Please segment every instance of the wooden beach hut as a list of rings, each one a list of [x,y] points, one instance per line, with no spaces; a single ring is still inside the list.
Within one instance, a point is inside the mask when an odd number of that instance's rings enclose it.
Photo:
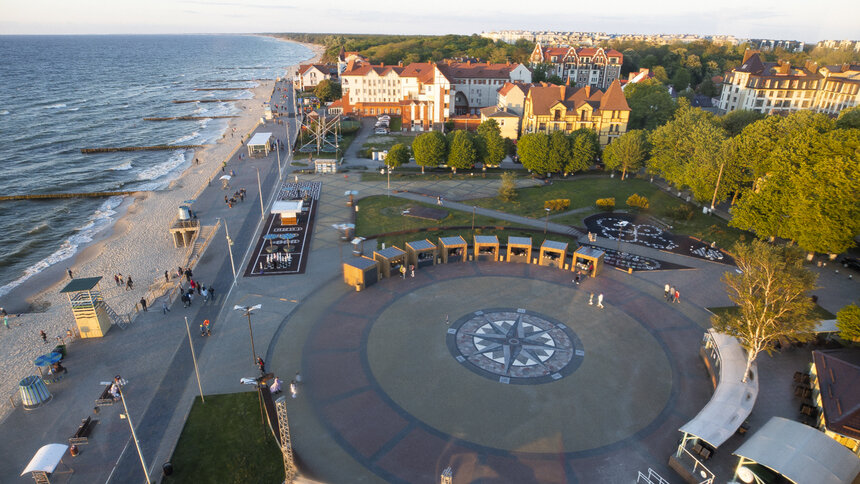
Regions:
[[[396,246],[392,246],[380,250],[374,251],[374,260],[379,263],[381,275],[386,278],[400,275],[400,268],[406,264],[406,252]]]
[[[579,270],[584,272],[591,277],[596,277],[602,269],[604,264],[605,252],[598,249],[586,246],[581,246],[574,252],[571,267],[573,271]]]
[[[98,285],[102,277],[97,277],[73,279],[59,292],[67,294],[68,298],[81,338],[88,338],[103,337],[110,329],[112,320],[111,315],[116,315],[108,306],[103,299]]]
[[[441,259],[442,263],[457,262],[465,262],[467,257],[467,252],[468,246],[466,242],[460,235],[453,237],[439,237],[439,244],[441,248]]]
[[[560,269],[564,269],[566,254],[568,243],[548,240],[545,240],[540,248],[539,259],[539,265],[546,266],[556,267]]]
[[[473,248],[474,254],[474,259],[477,261],[497,261],[499,258],[499,242],[497,236],[475,235]]]
[[[531,262],[532,245],[532,238],[528,237],[523,237],[509,236],[507,246],[507,262],[527,263],[527,264]]]
[[[353,258],[343,263],[343,270],[344,282],[349,285],[355,287],[359,290],[363,289],[377,282],[380,278],[378,261],[363,256],[361,257]]]
[[[436,246],[427,239],[406,242],[407,263],[418,268],[435,265],[438,251]]]
[[[303,205],[303,200],[281,200],[273,203],[271,213],[276,215],[279,217],[281,225],[296,225],[298,216],[302,213]]]

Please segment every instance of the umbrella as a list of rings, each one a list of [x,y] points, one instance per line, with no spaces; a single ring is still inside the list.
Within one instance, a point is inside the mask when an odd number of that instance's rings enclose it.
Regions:
[[[232,177],[229,175],[223,175],[219,178],[222,180],[230,180]]]
[[[42,355],[37,358],[34,362],[35,366],[40,367],[48,366],[58,362],[62,359],[62,355],[56,351],[51,353]]]
[[[270,242],[270,246],[268,247],[272,247],[272,241],[279,238],[280,236],[277,234],[267,234],[263,236],[264,241],[265,240],[267,240]]]
[[[183,201],[183,204],[187,204],[188,205],[192,204],[197,200],[193,199],[191,199]]]

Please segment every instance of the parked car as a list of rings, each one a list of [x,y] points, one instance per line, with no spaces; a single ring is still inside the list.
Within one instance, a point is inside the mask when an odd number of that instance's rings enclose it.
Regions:
[[[845,256],[840,261],[844,268],[850,268],[856,270],[860,270],[860,259],[853,257]]]

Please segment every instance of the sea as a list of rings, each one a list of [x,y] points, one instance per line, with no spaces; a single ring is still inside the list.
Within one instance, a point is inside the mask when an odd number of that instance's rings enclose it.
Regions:
[[[239,35],[101,35],[97,36],[0,36],[0,195],[124,191],[154,191],[166,188],[193,160],[192,150],[148,151],[82,154],[80,149],[90,147],[159,145],[163,144],[192,145],[214,143],[226,130],[229,119],[182,121],[143,121],[144,117],[235,115],[238,110],[231,102],[174,104],[172,100],[207,99],[240,99],[252,97],[250,90],[193,91],[197,88],[254,87],[257,83],[245,80],[283,78],[286,67],[310,58],[313,51],[301,45],[263,36]],[[51,265],[66,263],[99,232],[111,226],[123,197],[104,199],[67,199],[28,201],[0,201],[0,297]]]

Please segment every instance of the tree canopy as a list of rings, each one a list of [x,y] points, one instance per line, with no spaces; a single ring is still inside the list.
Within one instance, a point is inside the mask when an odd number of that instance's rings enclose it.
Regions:
[[[529,170],[540,175],[544,175],[552,171],[549,162],[549,137],[543,133],[528,133],[522,135],[517,145],[517,152],[523,166]]]
[[[570,157],[569,161],[564,168],[564,173],[574,173],[580,171],[586,171],[595,163],[600,153],[600,147],[598,138],[595,132],[587,128],[581,128],[570,133]]]
[[[447,141],[445,136],[441,133],[437,131],[431,131],[420,134],[413,140],[412,147],[413,155],[417,164],[422,167],[423,174],[425,167],[436,167],[444,163],[447,158]]]
[[[401,143],[397,143],[389,149],[384,161],[387,166],[391,168],[395,168],[407,163],[409,160],[409,152],[407,147]]]
[[[456,173],[456,169],[467,169],[472,168],[477,160],[477,151],[471,134],[463,130],[456,130],[453,134],[449,149],[448,158],[448,165]]]
[[[676,108],[675,102],[664,85],[656,79],[650,79],[626,85],[624,93],[631,111],[627,129],[643,129],[652,130],[668,122],[672,117]]]
[[[739,273],[726,272],[723,278],[729,297],[739,308],[737,312],[726,312],[712,317],[712,323],[715,330],[737,337],[747,352],[747,363],[743,381],[747,380],[750,366],[761,351],[766,351],[781,337],[803,340],[809,337],[816,323],[815,319],[810,315],[813,305],[807,293],[815,287],[816,275],[803,267],[801,258],[787,248],[772,246],[762,241],[756,240],[749,244],[738,244],[733,248]]]
[[[323,102],[330,102],[342,97],[341,85],[333,80],[326,79],[321,81],[314,90],[314,95]]]
[[[855,107],[842,110],[839,115],[835,126],[840,129],[860,129],[860,107]]]
[[[498,166],[504,159],[506,155],[506,148],[505,141],[500,134],[500,128],[495,119],[490,119],[480,124],[477,130],[477,137],[479,148],[479,160],[484,164],[488,166]]]
[[[836,325],[839,330],[839,334],[841,338],[852,341],[860,341],[860,307],[853,303],[844,307],[838,311]]]
[[[643,130],[633,130],[627,132],[611,143],[604,150],[604,162],[607,169],[612,170],[622,170],[622,180],[625,178],[628,171],[638,171],[642,166],[648,154],[649,147],[647,133]]]

